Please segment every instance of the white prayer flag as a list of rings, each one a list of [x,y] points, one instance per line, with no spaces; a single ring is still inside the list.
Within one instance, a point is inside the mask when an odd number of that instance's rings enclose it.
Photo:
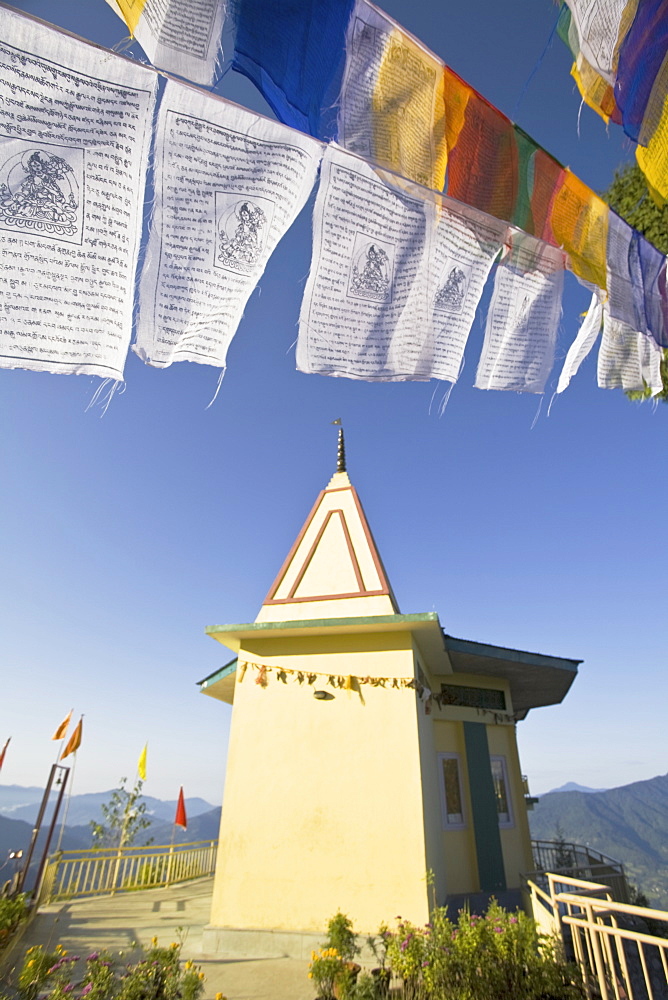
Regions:
[[[639,334],[638,345],[643,379],[653,396],[663,391],[664,387],[661,371],[661,363],[663,359],[663,351],[651,337]]]
[[[663,354],[652,338],[635,330],[630,326],[612,317],[606,307],[604,311],[603,334],[598,357],[598,387],[609,389],[620,388],[626,391],[642,391],[648,386],[654,396],[663,389],[660,367]]]
[[[585,359],[589,354],[600,332],[603,319],[603,306],[599,294],[595,289],[593,293],[589,308],[576,337],[568,350],[558,382],[556,392],[560,393],[565,390]]]
[[[296,366],[304,372],[371,380],[427,380],[433,377],[457,381],[463,352],[484,282],[505,235],[507,226],[441,196],[425,197],[425,191],[373,167],[332,144],[325,153],[314,214],[313,249],[311,269],[302,304]]]
[[[135,351],[146,362],[162,368],[182,359],[225,368],[227,350],[242,316],[247,301],[264,270],[271,253],[303,207],[313,187],[322,150],[318,141],[189,87],[168,80],[161,104],[157,125],[154,212],[140,288],[140,308]]]
[[[512,237],[509,252],[496,271],[493,294],[488,311],[484,341],[474,385],[480,389],[497,389],[542,393],[553,364],[557,332],[561,311],[564,269],[564,256],[562,252],[523,233],[515,232]]]
[[[589,63],[611,86],[615,84],[616,68],[616,51],[620,35],[620,31],[623,14],[629,5],[629,0],[566,0],[576,26],[581,51]]]
[[[135,273],[141,229],[143,197],[156,79],[154,72],[0,7],[0,241],[2,245],[4,309],[0,315],[0,367],[64,373],[81,373],[121,379],[131,333]]]
[[[495,259],[503,247],[508,227],[502,222],[450,199],[442,198],[439,210],[437,198],[436,223],[432,228],[425,251],[429,270],[431,322],[421,350],[418,369],[429,373],[431,377],[457,381],[462,365],[465,348],[484,286]]]
[[[127,25],[153,65],[184,77],[198,84],[209,85],[213,83],[220,48],[225,10],[224,0],[106,0],[109,5]]]

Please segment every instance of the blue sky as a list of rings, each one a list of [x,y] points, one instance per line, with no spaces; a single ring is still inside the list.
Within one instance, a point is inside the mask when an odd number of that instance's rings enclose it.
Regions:
[[[195,683],[230,657],[202,631],[207,624],[251,621],[317,494],[334,470],[336,435],[331,420],[343,417],[351,477],[360,494],[403,612],[437,611],[450,635],[585,660],[564,704],[533,712],[518,728],[523,767],[536,793],[572,780],[597,787],[623,784],[666,772],[665,546],[660,497],[666,492],[666,408],[632,405],[622,393],[598,390],[594,354],[551,410],[537,396],[474,390],[472,384],[483,333],[478,319],[469,343],[464,372],[442,416],[437,414],[445,383],[372,384],[297,374],[293,346],[301,295],[309,267],[311,202],[275,252],[234,339],[219,397],[209,410],[219,371],[185,362],[159,371],[128,357],[125,392],[115,397],[105,415],[87,409],[97,379],[0,370],[2,574],[0,616],[3,674],[0,738],[14,737],[1,779],[7,784],[41,785],[53,756],[52,732],[70,707],[85,714],[84,744],[78,756],[75,792],[106,789],[133,772],[142,745],[149,740],[147,793],[173,799],[182,784],[187,794],[221,801],[230,709],[199,694]],[[389,0],[384,8],[510,116],[548,40],[558,10],[551,0],[430,0],[419,4]],[[633,155],[617,127],[606,128],[590,110],[580,108],[565,47],[555,38],[514,115],[520,125],[596,190],[606,186],[615,167]],[[103,0],[22,0],[17,6],[108,46],[120,42],[127,32]],[[564,357],[589,296],[568,275],[557,357]],[[267,108],[248,82],[229,72],[217,92],[259,111]]]

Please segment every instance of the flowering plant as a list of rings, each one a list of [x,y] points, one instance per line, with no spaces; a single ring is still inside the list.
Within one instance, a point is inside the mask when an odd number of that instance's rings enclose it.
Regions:
[[[74,967],[79,960],[78,956],[69,957],[60,944],[52,953],[39,946],[29,949],[17,978],[18,996],[21,1000],[73,1000],[198,1000],[204,988],[204,974],[190,959],[182,964],[180,960],[181,945],[175,942],[168,947],[158,947],[157,938],[153,938],[150,948],[144,950],[140,960],[125,966],[118,966],[119,953],[115,964],[110,954],[93,952],[86,957],[83,977],[74,975]]]
[[[508,913],[493,899],[484,917],[461,910],[456,925],[448,918],[445,909],[434,909],[430,923],[420,929],[401,919],[388,947],[388,958],[392,971],[404,979],[404,996],[460,1000],[537,1000],[548,997],[552,1000],[577,1000],[584,996],[578,971],[562,960],[551,942],[539,934],[535,922],[522,912]]]
[[[326,1000],[334,996],[334,985],[343,977],[346,967],[342,957],[335,947],[329,948],[321,948],[318,952],[312,951],[308,974],[309,978],[314,980],[318,987],[320,997]]]

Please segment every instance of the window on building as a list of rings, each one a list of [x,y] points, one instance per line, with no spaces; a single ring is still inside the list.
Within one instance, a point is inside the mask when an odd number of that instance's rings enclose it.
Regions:
[[[496,800],[498,817],[500,827],[512,827],[514,823],[507,771],[506,758],[502,756],[492,756],[490,760]]]
[[[501,690],[449,684],[442,684],[441,691],[444,702],[451,705],[466,707],[471,707],[499,711],[506,711],[506,701],[504,692]]]
[[[453,753],[440,753],[439,758],[443,822],[446,829],[464,828],[465,824],[459,754]]]

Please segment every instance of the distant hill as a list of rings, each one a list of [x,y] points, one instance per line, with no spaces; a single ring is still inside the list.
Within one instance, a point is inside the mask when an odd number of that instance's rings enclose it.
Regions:
[[[555,791],[542,796],[529,816],[532,836],[537,839],[554,840],[559,829],[567,840],[588,845],[623,863],[629,879],[646,893],[655,905],[668,910],[668,774],[647,780],[593,794],[580,791]]]
[[[583,786],[575,782],[568,782],[557,788],[553,789],[543,795],[572,791],[576,791],[589,794],[602,792],[608,789],[596,788],[592,788],[587,786]]]
[[[203,840],[218,840],[221,814],[221,806],[206,812],[191,818],[187,813],[187,821],[188,825],[185,831],[177,826],[174,837],[174,843],[184,843]],[[147,831],[147,835],[152,837],[155,845],[171,843],[173,828],[172,822],[166,823],[156,823]]]
[[[187,830],[172,827],[177,803],[150,799],[154,809],[150,825],[137,840],[139,845],[145,844],[150,838],[155,845],[171,844],[173,833],[175,844],[204,840],[218,840],[221,807],[213,808],[201,799],[186,799]],[[50,847],[52,854],[59,842],[61,850],[68,851],[85,850],[93,846],[89,822],[70,824],[71,816],[87,815],[91,805],[96,806],[96,818],[100,802],[108,801],[110,793],[98,793],[94,796],[73,796],[68,816],[68,823],[60,837],[62,814],[54,831]],[[25,856],[31,839],[33,827],[32,822],[0,814],[0,887],[14,875],[15,863],[9,860],[10,852],[23,851]],[[27,886],[31,887],[37,867],[42,856],[53,810],[48,809],[43,827],[36,845]],[[85,800],[80,808],[74,809],[73,805],[77,798]],[[202,803],[210,807],[205,811],[199,811]],[[12,797],[5,797],[5,801],[17,801]],[[40,800],[44,791],[37,789]],[[20,789],[21,796],[30,789]]]
[[[0,814],[12,819],[33,823],[37,816],[44,789],[29,787],[0,785]],[[70,800],[67,815],[67,826],[87,825],[91,820],[98,822],[102,820],[101,805],[110,801],[113,789],[101,792],[73,795]],[[175,816],[177,800],[162,800],[146,795],[142,798],[146,805],[147,815],[157,820],[171,822]],[[187,816],[195,817],[214,808],[212,804],[198,797],[185,799]],[[51,799],[55,800],[55,792]]]

